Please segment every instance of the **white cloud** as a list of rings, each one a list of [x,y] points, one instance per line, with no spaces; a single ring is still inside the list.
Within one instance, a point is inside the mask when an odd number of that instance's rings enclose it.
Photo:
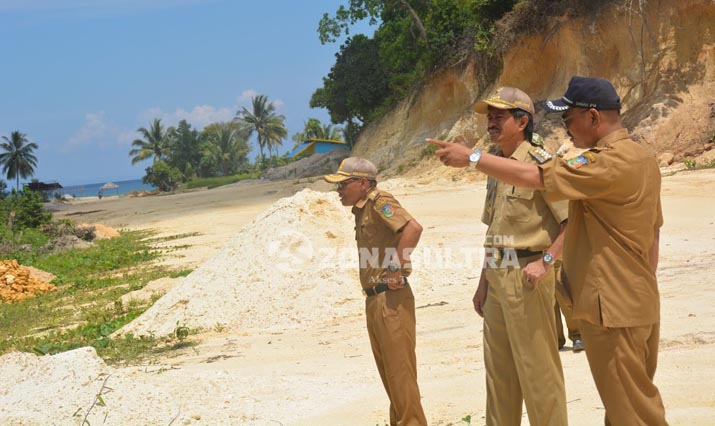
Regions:
[[[107,123],[104,111],[98,111],[100,112],[87,113],[85,116],[85,121],[80,129],[74,133],[63,147],[65,151],[70,151],[74,149],[89,145],[102,145],[107,135],[109,127]]]
[[[238,99],[238,107],[246,106],[250,110],[250,103],[251,99],[260,94],[256,90],[252,89],[247,89],[242,92]],[[273,104],[276,109],[282,108],[286,103],[281,99],[271,100],[269,97],[268,101]]]
[[[138,133],[134,130],[121,130],[117,135],[116,140],[120,146],[130,147],[133,141],[138,138]]]
[[[150,108],[140,113],[139,118],[140,122],[151,122],[155,118],[161,119],[162,121],[166,121],[169,117],[167,113],[163,112],[160,108],[154,107],[155,108]],[[142,127],[147,127],[146,125]]]
[[[136,136],[136,132],[121,128],[110,121],[106,116],[105,111],[98,111],[85,114],[85,120],[81,127],[76,131],[60,149],[64,153],[75,151],[88,147],[110,148],[114,146],[129,147]]]
[[[235,108],[222,108],[218,109],[209,105],[201,105],[193,108],[193,111],[188,112],[181,109],[177,110],[176,114],[180,119],[184,119],[196,127],[201,129],[211,123],[229,121],[234,118],[235,112]]]
[[[181,108],[177,109],[173,112],[165,112],[159,108],[151,108],[141,113],[139,118],[143,122],[150,122],[157,118],[161,119],[165,126],[176,126],[181,120],[185,120],[195,128],[199,130],[203,129],[206,125],[217,122],[223,122],[232,120],[238,107],[225,107],[219,108],[209,105],[200,105],[195,107],[190,111]]]
[[[243,91],[238,99],[239,103],[245,103],[249,102],[252,98],[258,95],[258,92],[253,89],[248,89],[244,91]]]
[[[182,108],[178,108],[172,112],[168,112],[156,107],[148,109],[139,114],[139,119],[141,123],[149,123],[156,118],[160,118],[165,126],[176,126],[180,120],[185,120],[195,128],[199,130],[203,129],[206,125],[217,122],[224,122],[232,120],[238,111],[242,110],[243,106],[250,108],[250,99],[260,94],[255,90],[250,88],[243,91],[238,97],[235,105],[224,107],[217,107],[210,105],[200,105],[193,107],[190,111]],[[286,104],[282,99],[271,101],[277,109],[281,108]],[[147,124],[140,124],[143,126],[149,125]]]

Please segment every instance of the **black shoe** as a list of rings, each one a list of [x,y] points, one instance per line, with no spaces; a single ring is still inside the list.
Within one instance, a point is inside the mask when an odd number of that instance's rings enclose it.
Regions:
[[[573,343],[573,347],[572,349],[574,353],[577,353],[582,351],[585,349],[583,341],[580,339],[576,339]]]

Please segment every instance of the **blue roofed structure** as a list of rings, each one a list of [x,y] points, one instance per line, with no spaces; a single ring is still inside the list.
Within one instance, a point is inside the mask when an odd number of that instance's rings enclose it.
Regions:
[[[292,159],[302,155],[309,156],[318,153],[325,153],[333,151],[337,149],[348,151],[351,150],[347,142],[334,140],[322,139],[310,139],[305,141],[288,154],[287,158]]]

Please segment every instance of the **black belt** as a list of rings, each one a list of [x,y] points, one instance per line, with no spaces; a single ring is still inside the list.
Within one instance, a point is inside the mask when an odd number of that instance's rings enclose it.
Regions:
[[[364,289],[364,292],[368,297],[376,295],[386,291],[390,289],[389,288],[387,284],[379,284],[379,285],[369,288]]]
[[[543,252],[537,251],[533,251],[524,249],[504,248],[492,248],[496,257],[500,258],[504,258],[504,254],[505,250],[513,250],[516,254],[518,258],[523,258],[535,256],[541,256]]]
[[[368,297],[376,295],[384,292],[390,289],[388,285],[383,283],[370,288],[367,288],[363,290],[364,292]],[[405,286],[409,285],[409,283],[407,279],[407,277],[403,277],[403,281]]]

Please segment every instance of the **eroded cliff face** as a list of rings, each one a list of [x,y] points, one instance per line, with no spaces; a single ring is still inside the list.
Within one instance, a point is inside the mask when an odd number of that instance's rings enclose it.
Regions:
[[[624,122],[637,140],[647,146],[656,154],[672,152],[676,161],[701,156],[715,145],[709,140],[715,132],[715,0],[651,0],[646,2],[624,1],[603,9],[597,15],[577,18],[559,17],[552,20],[544,32],[520,38],[504,53],[502,72],[493,83],[480,92],[475,73],[476,63],[462,68],[446,70],[437,75],[420,91],[381,120],[369,126],[360,138],[352,154],[369,158],[388,173],[409,171],[425,154],[424,137],[454,138],[462,134],[474,142],[486,134],[484,117],[471,113],[470,105],[499,86],[508,85],[519,87],[531,95],[535,102],[561,97],[572,75],[602,77],[612,81],[622,98]],[[537,108],[537,129],[552,147],[567,141],[558,116],[546,115]],[[420,170],[438,163],[425,160]]]

